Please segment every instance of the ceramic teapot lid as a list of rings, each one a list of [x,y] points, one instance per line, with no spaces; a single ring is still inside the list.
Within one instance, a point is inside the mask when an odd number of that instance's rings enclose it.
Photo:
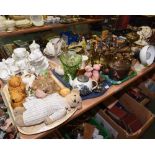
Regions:
[[[77,80],[81,82],[88,82],[89,80],[89,78],[88,77],[84,75],[81,75],[77,77]]]
[[[32,44],[28,47],[31,49],[35,49],[40,48],[40,45],[35,42],[35,40],[33,40]]]

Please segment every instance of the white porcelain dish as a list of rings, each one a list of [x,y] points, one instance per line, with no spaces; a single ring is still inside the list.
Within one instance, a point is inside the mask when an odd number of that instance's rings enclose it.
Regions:
[[[153,62],[155,58],[155,47],[151,45],[147,45],[145,46],[141,49],[140,53],[139,57],[140,55],[140,60],[143,65],[151,65]]]
[[[30,16],[30,19],[34,26],[43,26],[44,24],[44,20],[42,15],[34,15]]]

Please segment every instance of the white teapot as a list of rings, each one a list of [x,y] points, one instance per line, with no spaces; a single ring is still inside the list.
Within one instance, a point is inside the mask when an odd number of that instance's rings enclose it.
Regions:
[[[69,84],[73,87],[71,88],[76,88],[81,92],[79,93],[83,96],[90,94],[92,91],[93,90],[96,88],[97,88],[98,84],[96,81],[91,79],[84,75],[81,75],[77,77],[73,80],[72,79],[70,75],[68,73],[69,79]],[[93,86],[93,81],[95,84],[95,86]]]
[[[41,59],[43,56],[42,51],[41,53],[40,49],[35,49],[34,52],[33,50],[29,56],[30,63],[31,62],[36,61]]]
[[[35,41],[34,39],[32,43],[29,47],[31,52],[32,52],[37,49],[40,50],[40,45],[35,42]]]

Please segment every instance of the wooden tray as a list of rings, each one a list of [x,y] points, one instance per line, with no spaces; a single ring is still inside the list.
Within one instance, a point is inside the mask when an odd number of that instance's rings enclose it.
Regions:
[[[46,131],[50,130],[56,127],[61,124],[67,120],[75,113],[77,109],[75,108],[76,109],[72,109],[72,110],[67,112],[66,116],[63,117],[63,118],[56,121],[49,125],[47,125],[44,123],[42,123],[38,125],[27,127],[18,127],[17,125],[17,128],[19,131],[20,132],[23,134],[29,135],[36,134]],[[14,125],[15,123],[15,118],[11,104],[10,95],[8,89],[8,85],[5,85],[2,89],[1,91],[2,97],[6,106],[8,107],[9,113],[11,118],[13,122]]]

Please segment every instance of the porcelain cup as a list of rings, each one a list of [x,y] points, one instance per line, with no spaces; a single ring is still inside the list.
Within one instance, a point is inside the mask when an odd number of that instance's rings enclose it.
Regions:
[[[26,56],[27,54],[27,52],[25,48],[16,48],[15,50],[14,48],[14,52],[13,50],[15,57],[22,58]]]
[[[4,69],[0,69],[0,77],[3,81],[7,81],[9,78],[10,77],[9,74],[8,70],[3,68]]]
[[[14,65],[14,61],[16,61],[12,58],[9,58],[5,60],[5,64],[8,66],[13,66]]]

